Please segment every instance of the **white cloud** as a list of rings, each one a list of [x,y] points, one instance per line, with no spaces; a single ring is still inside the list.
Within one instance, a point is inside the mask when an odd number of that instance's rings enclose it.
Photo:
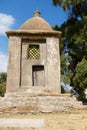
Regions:
[[[11,26],[13,25],[15,20],[13,16],[12,15],[8,15],[6,14],[0,13],[0,35],[5,35],[5,32],[9,30],[11,30]]]
[[[0,72],[7,72],[7,62],[8,58],[7,55],[6,55],[1,52],[0,53]]]

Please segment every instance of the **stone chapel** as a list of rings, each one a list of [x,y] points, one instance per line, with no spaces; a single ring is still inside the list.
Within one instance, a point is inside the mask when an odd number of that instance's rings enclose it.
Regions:
[[[60,82],[60,60],[59,47],[61,36],[61,32],[59,31],[54,31],[51,27],[44,19],[40,17],[40,12],[36,11],[38,12],[34,12],[34,17],[26,21],[18,30],[14,30],[6,32],[9,40],[8,51],[8,60],[7,79],[7,92],[14,92],[21,91],[21,90],[25,91],[29,90],[29,92],[35,91],[40,92],[49,92],[57,94],[59,94],[61,93]]]
[[[78,102],[74,96],[69,95],[65,94],[61,94],[60,79],[60,61],[59,46],[61,38],[61,32],[57,31],[54,31],[50,26],[44,19],[40,17],[40,12],[35,12],[33,17],[28,20],[17,30],[10,31],[6,32],[8,36],[9,41],[8,48],[8,59],[7,80],[7,84],[6,93],[4,97],[0,97],[0,112],[5,113],[18,113],[39,112],[63,112],[67,111],[72,112],[70,111],[76,110],[74,108],[82,106],[82,102]]]

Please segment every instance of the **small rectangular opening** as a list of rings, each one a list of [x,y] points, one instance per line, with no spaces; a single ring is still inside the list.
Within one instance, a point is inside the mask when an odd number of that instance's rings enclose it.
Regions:
[[[40,55],[40,52],[39,45],[31,45],[30,43],[28,51],[28,58],[33,59],[39,59]]]
[[[45,79],[44,70],[44,66],[32,66],[32,80],[33,86],[45,86]]]

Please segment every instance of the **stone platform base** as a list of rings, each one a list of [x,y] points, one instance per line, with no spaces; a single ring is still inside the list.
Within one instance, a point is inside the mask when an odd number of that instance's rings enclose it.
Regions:
[[[0,112],[21,113],[36,112],[69,112],[73,111],[74,108],[78,108],[82,106],[82,102],[78,101],[77,100],[75,96],[71,97],[70,95],[64,94],[56,95],[49,93],[51,94],[43,93],[45,94],[41,93],[40,93],[37,95],[30,95],[27,93],[21,93],[18,92],[14,93],[6,93],[5,97],[0,98]]]

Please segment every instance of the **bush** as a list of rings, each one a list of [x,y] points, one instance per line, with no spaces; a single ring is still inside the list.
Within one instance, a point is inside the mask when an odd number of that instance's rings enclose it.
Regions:
[[[6,82],[7,78],[7,73],[6,72],[2,72],[1,74],[0,72],[0,83]]]
[[[7,73],[3,72],[1,73],[0,74],[0,96],[4,96],[4,95],[6,91],[6,83],[7,77]]]
[[[4,83],[2,84],[0,84],[0,96],[2,96],[3,97],[6,91],[6,84]]]

